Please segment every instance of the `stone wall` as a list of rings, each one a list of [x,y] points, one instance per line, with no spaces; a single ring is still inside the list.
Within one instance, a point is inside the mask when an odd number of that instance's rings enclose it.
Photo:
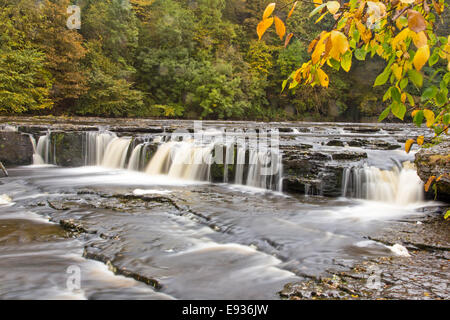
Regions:
[[[20,132],[0,131],[0,160],[5,166],[22,165],[28,165],[32,164],[33,160],[33,146],[29,136]]]

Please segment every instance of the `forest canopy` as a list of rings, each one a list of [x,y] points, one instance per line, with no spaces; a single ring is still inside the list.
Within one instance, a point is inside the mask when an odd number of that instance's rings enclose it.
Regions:
[[[350,72],[332,70],[329,74],[333,79],[327,87],[300,86],[294,90],[281,92],[282,84],[294,70],[310,59],[307,48],[324,27],[332,27],[335,21],[331,15],[323,17],[320,27],[314,23],[318,17],[310,18],[310,12],[315,8],[313,2],[299,1],[286,24],[286,28],[295,34],[286,47],[275,30],[268,30],[261,41],[255,31],[265,9],[273,1],[253,0],[86,0],[80,1],[58,0],[0,0],[0,114],[19,114],[89,115],[115,117],[167,117],[174,118],[282,120],[296,119],[307,120],[358,120],[377,117],[387,106],[383,99],[383,88],[373,88],[373,81],[383,67],[382,61],[355,62]],[[77,12],[69,9],[73,4],[79,7],[79,25],[76,24]],[[292,0],[277,1],[278,6],[289,6]],[[439,28],[448,28],[447,18]]]

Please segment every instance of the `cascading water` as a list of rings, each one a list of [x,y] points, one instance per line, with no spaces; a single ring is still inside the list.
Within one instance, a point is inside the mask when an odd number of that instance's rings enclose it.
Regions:
[[[101,165],[103,161],[106,150],[111,141],[118,137],[114,133],[107,131],[102,131],[98,132],[86,132],[85,153],[85,165]]]
[[[410,163],[406,162],[402,168],[395,167],[391,170],[382,170],[378,168],[370,166],[347,168],[343,172],[342,195],[348,197],[364,199],[391,203],[400,205],[404,205],[421,201],[424,197],[423,190],[423,183]]]
[[[33,148],[33,165],[41,165],[45,164],[45,162],[41,155],[37,152],[37,146],[35,138],[30,133],[29,137]]]
[[[111,168],[115,168],[120,169],[125,168],[128,150],[131,142],[131,138],[114,138],[107,146],[100,166]]]
[[[51,154],[50,156],[51,146],[51,132],[49,132],[44,136],[39,137],[38,141],[37,146],[32,146],[34,147],[33,164],[36,165],[49,164],[50,162]],[[34,140],[34,144],[35,143],[35,139],[32,139],[32,144]]]

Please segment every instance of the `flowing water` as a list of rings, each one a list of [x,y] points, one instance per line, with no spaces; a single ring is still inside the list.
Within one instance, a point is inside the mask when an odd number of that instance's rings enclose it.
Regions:
[[[283,179],[290,169],[283,165],[283,153],[267,147],[255,148],[250,141],[236,140],[220,142],[208,140],[182,139],[161,134],[133,136],[102,130],[83,133],[83,167],[69,168],[41,165],[57,163],[58,155],[50,131],[37,137],[34,166],[10,168],[10,177],[0,179],[0,298],[65,299],[141,299],[278,299],[277,293],[286,283],[324,274],[331,265],[348,264],[370,257],[395,254],[384,245],[360,247],[365,235],[386,225],[393,219],[422,214],[420,208],[434,204],[424,200],[422,192],[423,185],[410,164],[414,157],[398,150],[343,146],[333,147],[321,143],[330,137],[373,138],[373,134],[350,134],[338,126],[311,124],[317,131],[304,133],[296,127],[285,135],[273,130],[268,133],[275,139],[279,133],[282,148],[310,143],[313,151],[330,155],[327,163],[336,163],[332,156],[336,150],[367,151],[368,158],[342,168],[341,196],[335,198],[291,193],[283,191]],[[80,271],[80,288],[75,290],[66,284],[73,268]],[[75,234],[65,230],[58,225],[61,220],[79,226]],[[149,280],[156,288],[122,275],[127,273]],[[388,140],[396,136],[380,131],[377,139]],[[223,162],[218,164],[214,161],[220,154]]]

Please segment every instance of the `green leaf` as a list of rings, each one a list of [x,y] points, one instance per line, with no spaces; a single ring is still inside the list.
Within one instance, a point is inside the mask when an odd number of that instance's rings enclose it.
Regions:
[[[442,90],[436,94],[436,104],[440,107],[444,105],[448,100],[447,98],[447,94]]]
[[[324,8],[327,4],[326,2],[317,7],[310,13],[309,17],[312,17],[313,16]]]
[[[435,97],[438,91],[437,87],[436,86],[433,86],[426,88],[421,97],[421,101],[423,102],[431,99]]]
[[[344,71],[348,72],[350,70],[352,62],[352,53],[349,51],[347,51],[341,58],[341,65]]]
[[[356,59],[361,60],[359,61],[364,61],[366,59],[367,51],[361,48],[359,48],[355,50],[355,55]]]
[[[423,83],[423,77],[421,73],[413,69],[412,69],[408,71],[408,76],[411,81],[415,86],[419,88],[422,87]]]
[[[391,71],[392,70],[386,70],[388,71],[384,71],[379,75],[378,75],[375,81],[374,87],[377,86],[384,85],[386,83],[389,78]]]
[[[409,81],[408,82],[408,78],[403,78],[400,82],[400,89],[402,89],[402,90],[407,86]]]
[[[341,66],[340,62],[332,58],[329,61],[333,69],[337,70],[338,71],[339,71]]]
[[[391,96],[393,100],[399,103],[401,103],[401,94],[397,87],[392,87],[390,88],[391,94]]]
[[[404,116],[406,112],[406,107],[403,103],[393,102],[391,105],[391,110],[394,115],[398,118],[402,120],[404,119]]]
[[[288,82],[288,79],[284,80],[282,84],[282,88],[281,93],[283,92]]]
[[[433,52],[428,61],[429,66],[431,67],[436,64],[439,60],[439,50],[437,47]]]
[[[450,123],[450,113],[446,113],[445,115],[444,113],[443,120],[444,125],[449,125]]]
[[[380,122],[384,120],[389,114],[391,110],[391,107],[390,106],[386,108],[380,115],[378,121]]]
[[[421,110],[415,114],[413,121],[417,127],[421,127],[422,124],[424,119],[424,115],[422,110]]]
[[[391,92],[390,87],[385,93],[383,97],[383,102],[391,98]]]

